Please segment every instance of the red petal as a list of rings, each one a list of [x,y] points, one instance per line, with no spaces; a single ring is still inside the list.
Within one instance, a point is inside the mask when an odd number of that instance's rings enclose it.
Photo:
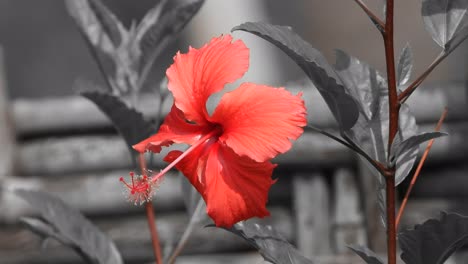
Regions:
[[[248,83],[244,83],[237,89],[224,95],[214,112],[210,120],[221,124],[224,130],[223,134],[219,139],[241,156],[247,156],[258,162],[263,162],[289,150],[292,144],[290,140],[297,139],[303,132],[303,128],[306,124],[306,110],[300,94],[295,96],[288,91],[282,88],[276,88]]]
[[[200,137],[208,131],[209,127],[205,126],[200,126],[188,123],[185,119],[183,113],[173,105],[173,106],[170,112],[166,117],[157,134],[154,135],[134,145],[133,148],[141,153],[147,150],[157,153],[161,151],[161,146],[168,146],[174,143],[183,143],[192,144],[197,141]]]
[[[270,215],[266,208],[269,189],[274,182],[271,178],[272,172],[275,166],[269,162],[258,163],[246,157],[240,157],[227,147],[216,142],[209,146],[205,145],[196,149],[180,162],[176,166],[190,181],[201,194],[207,204],[207,212],[214,221],[217,226],[230,227],[237,222],[254,217],[262,217]],[[166,161],[172,161],[182,153],[174,151],[166,156]]]
[[[218,38],[213,38],[210,43],[199,49],[190,48],[188,54],[182,54],[178,53],[174,58],[174,62],[166,72],[169,81],[168,86],[169,90],[173,93],[175,104],[185,115],[187,119],[198,124],[206,123],[206,119],[208,115],[206,109],[206,102],[210,95],[223,89],[224,85],[234,81],[239,78],[247,71],[249,63],[249,50],[242,41],[238,40],[232,43],[232,38],[229,34]]]

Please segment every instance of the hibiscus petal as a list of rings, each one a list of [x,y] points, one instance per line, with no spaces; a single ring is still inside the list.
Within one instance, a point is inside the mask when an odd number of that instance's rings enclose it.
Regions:
[[[208,157],[209,151],[209,145],[203,144],[194,149],[184,158],[175,165],[176,168],[183,173],[199,193],[203,195],[204,191],[204,186],[202,176],[204,176],[205,171],[206,167],[206,162]],[[178,150],[173,150],[168,153],[164,159],[165,162],[171,163],[184,153]]]
[[[201,125],[205,123],[207,117],[206,102],[210,95],[223,89],[224,85],[234,81],[239,78],[247,71],[249,64],[249,50],[240,39],[232,43],[232,36],[226,35],[218,38],[213,38],[211,42],[199,49],[190,48],[188,54],[180,54],[180,51],[174,58],[174,62],[166,72],[168,79],[168,88],[173,93],[175,104],[185,115],[187,119]]]
[[[240,156],[247,156],[258,162],[262,162],[271,159],[280,153],[284,153],[291,148],[292,144],[290,140],[296,140],[303,132],[302,127],[306,126],[306,110],[300,94],[295,96],[288,91],[282,88],[274,88],[266,86],[249,83],[243,83],[240,87],[233,91],[225,94],[210,119],[210,121],[221,124],[224,131],[219,140],[227,145],[232,149]]]
[[[214,221],[217,226],[230,227],[237,222],[254,217],[264,217],[269,215],[266,205],[268,198],[268,192],[271,186],[275,181],[271,179],[272,171],[277,166],[269,162],[258,163],[246,157],[240,157],[227,147],[216,142],[211,145],[197,148],[180,162],[175,167],[183,172],[192,184],[201,194],[207,205],[207,213]],[[170,162],[176,159],[182,153],[178,151],[173,151],[166,156],[165,160]]]
[[[184,115],[178,108],[173,105],[171,111],[166,117],[158,132],[150,137],[132,146],[134,149],[141,153],[145,152],[146,150],[158,153],[160,152],[163,146],[168,146],[174,143],[181,143],[192,144],[198,140],[204,134],[208,131],[209,127],[205,126],[200,126],[186,122]]]

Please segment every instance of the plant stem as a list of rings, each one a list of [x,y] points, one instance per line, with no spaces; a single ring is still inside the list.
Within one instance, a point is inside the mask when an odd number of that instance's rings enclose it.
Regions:
[[[404,211],[411,192],[419,175],[422,168],[435,139],[431,139],[428,144],[421,159],[415,172],[413,176],[409,187],[405,194],[405,196],[401,205],[398,212],[396,219],[396,228],[397,228],[399,224]],[[440,131],[441,127],[446,116],[447,116],[448,110],[446,107],[439,120],[435,129],[436,132]]]
[[[396,82],[394,51],[393,24],[394,0],[387,0],[387,9],[386,16],[385,31],[383,34],[385,48],[385,52],[387,73],[388,90],[389,104],[389,128],[388,149],[389,154],[390,152],[391,146],[396,135],[398,131],[398,121],[399,105]]]
[[[394,39],[393,34],[394,24],[393,20],[394,14],[394,0],[387,0],[387,4],[385,26],[383,33],[382,33],[384,41],[387,73],[389,109],[389,122],[388,155],[390,155],[391,147],[399,128],[399,105],[396,81],[394,49]],[[386,182],[386,202],[387,224],[387,248],[388,264],[396,264],[396,249],[395,196],[395,177],[396,167],[389,168],[384,175]]]
[[[152,203],[153,202],[149,201],[145,203],[145,207],[148,224],[150,230],[152,241],[153,251],[156,259],[156,263],[158,264],[162,264],[162,257],[159,239],[157,229],[155,223],[155,216]]]
[[[158,264],[162,264],[162,257],[159,239],[157,230],[156,225],[156,221],[152,202],[148,200],[145,204],[145,208],[147,219],[148,224],[150,231],[152,241],[153,251],[156,259],[156,263]],[[144,155],[144,153],[140,153],[138,157],[141,173],[144,174],[146,170],[146,161]]]
[[[385,177],[386,181],[386,202],[387,224],[387,246],[388,264],[396,264],[396,233],[395,210],[395,171],[397,170],[393,170],[390,174]]]

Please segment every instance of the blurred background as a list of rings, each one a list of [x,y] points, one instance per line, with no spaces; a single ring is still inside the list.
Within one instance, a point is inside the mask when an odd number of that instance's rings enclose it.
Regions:
[[[313,0],[296,0],[287,2],[278,0],[256,1],[241,0],[234,2],[224,1],[208,1],[179,38],[164,55],[154,72],[160,77],[171,62],[172,57],[177,50],[187,50],[188,44],[197,48],[215,36],[228,33],[232,27],[247,21],[267,21],[272,23],[292,26],[296,32],[325,54],[330,62],[334,62],[334,49],[341,49],[369,63],[384,73],[383,47],[380,34],[361,10],[353,1],[331,0],[327,1]],[[9,94],[12,98],[23,97],[41,97],[73,94],[72,85],[77,78],[100,79],[96,65],[91,56],[73,21],[68,15],[62,2],[51,0],[38,1],[18,0],[2,0],[0,4],[0,41],[5,51]],[[408,41],[413,49],[415,64],[414,73],[420,73],[440,51],[424,28],[420,15],[420,0],[396,1],[395,43],[396,54]],[[257,81],[265,81],[278,85],[303,77],[303,73],[285,56],[266,42],[243,33],[234,33],[235,37],[245,39],[252,50],[251,73],[246,79]],[[431,74],[430,80],[464,80],[466,76],[466,59],[466,48],[461,47]],[[139,0],[137,5],[131,1],[121,0],[109,1],[104,1],[128,27],[133,20],[139,21],[148,9],[155,5],[156,0]],[[381,1],[367,1],[376,13],[382,14]]]
[[[142,209],[125,202],[120,193],[119,176],[126,175],[131,166],[126,147],[105,118],[91,103],[76,95],[74,88],[77,80],[90,80],[105,85],[97,66],[62,1],[1,0],[0,5],[0,43],[3,53],[0,69],[0,141],[2,146],[0,177],[3,191],[0,195],[0,263],[80,263],[78,257],[71,251],[52,243],[43,255],[40,240],[17,223],[18,216],[32,213],[29,207],[5,190],[17,187],[41,189],[57,195],[86,214],[113,238],[129,263],[140,263],[151,260],[150,242]],[[272,216],[267,222],[274,225],[307,256],[317,256],[321,263],[362,263],[349,256],[348,244],[364,244],[378,252],[384,252],[385,238],[376,203],[375,180],[362,162],[346,149],[320,135],[307,131],[290,152],[277,158],[279,166],[275,176],[282,176],[272,190],[269,206]],[[229,33],[231,28],[247,21],[262,21],[289,26],[324,54],[331,64],[335,61],[334,49],[341,49],[372,65],[381,72],[386,73],[382,38],[365,14],[353,1],[333,0],[255,0],[207,0],[201,10],[157,61],[143,92],[153,94],[177,50],[188,51],[188,46],[199,47],[214,37]],[[452,135],[436,142],[411,199],[402,226],[409,227],[445,210],[468,214],[468,177],[466,167],[468,144],[464,139],[468,134],[467,78],[468,43],[464,43],[438,66],[409,103],[423,131],[432,131],[445,105],[451,108],[444,129]],[[279,50],[266,42],[247,33],[235,32],[233,37],[243,39],[251,51],[250,70],[241,80],[287,87],[295,91],[304,91],[310,110],[309,120],[314,124],[333,129],[333,120],[323,101],[298,66]],[[248,245],[224,231],[200,229],[195,232],[186,249],[179,263],[261,263],[261,258]],[[441,50],[425,30],[420,14],[421,0],[396,1],[395,38],[396,55],[409,41],[414,60],[413,81],[433,60]],[[160,219],[158,226],[166,250],[177,241],[187,220],[183,207],[180,179],[175,174],[168,177],[155,198],[156,211]],[[138,21],[158,0],[102,0],[128,28],[133,21]],[[142,98],[142,111],[150,116],[156,112],[157,98]],[[382,1],[367,0],[369,7],[382,17]],[[467,263],[465,255],[462,250],[450,263]],[[400,198],[408,186],[408,179],[399,188]]]

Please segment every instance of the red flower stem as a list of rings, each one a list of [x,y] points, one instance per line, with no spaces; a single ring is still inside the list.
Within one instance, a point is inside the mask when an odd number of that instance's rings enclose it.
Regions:
[[[216,129],[205,135],[194,144],[191,146],[177,158],[161,171],[156,175],[151,177],[150,181],[153,182],[157,181],[158,179],[166,173],[185,157],[189,154],[197,147],[204,143],[209,139],[219,134],[219,130],[216,130]]]
[[[162,264],[162,258],[160,244],[158,236],[158,234],[156,226],[156,221],[153,206],[151,201],[147,201],[145,204],[145,208],[147,219],[148,224],[150,231],[152,241],[153,251],[156,259],[156,263],[158,264]],[[144,174],[146,170],[146,163],[145,158],[143,153],[139,155],[139,163],[142,175],[143,174]]]
[[[396,226],[397,228],[399,224],[407,203],[409,198],[409,196],[414,186],[423,166],[430,150],[435,140],[436,139],[431,139],[428,144],[421,159],[415,172],[413,176],[409,187],[405,194],[405,196],[402,203],[397,215],[396,220]],[[449,109],[445,108],[439,120],[435,129],[436,132],[440,130],[444,120],[447,116],[448,110]]]
[[[387,0],[386,17],[384,30],[382,33],[384,41],[388,85],[389,115],[389,126],[388,151],[389,156],[394,138],[398,132],[399,124],[399,104],[397,91],[395,67],[394,46],[394,38],[393,34],[394,24],[394,0]],[[387,169],[383,176],[385,177],[386,183],[386,201],[387,223],[387,248],[388,264],[396,264],[396,245],[395,200],[395,176],[396,168],[392,167]]]
[[[156,259],[156,263],[158,264],[162,264],[162,258],[160,244],[157,229],[155,223],[155,216],[152,203],[153,202],[149,201],[145,203],[145,208],[147,217],[148,225],[150,230],[152,242],[153,250]]]

